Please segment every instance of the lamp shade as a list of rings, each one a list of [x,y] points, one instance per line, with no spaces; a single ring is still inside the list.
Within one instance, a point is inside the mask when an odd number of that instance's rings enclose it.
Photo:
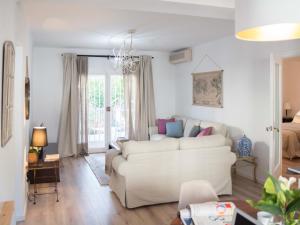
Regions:
[[[235,32],[236,38],[243,40],[252,41],[275,41],[296,39],[300,38],[300,0],[235,0]]]
[[[46,127],[34,127],[33,129],[32,136],[32,140],[31,145],[35,147],[43,147],[48,145],[47,135],[47,131]]]
[[[284,109],[287,110],[291,110],[292,108],[291,109],[291,104],[288,102],[287,101],[284,105]]]

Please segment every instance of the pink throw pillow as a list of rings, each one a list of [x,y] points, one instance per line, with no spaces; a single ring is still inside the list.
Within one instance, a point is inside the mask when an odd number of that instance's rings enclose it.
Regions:
[[[171,122],[175,122],[175,119],[173,118],[169,119],[159,119],[157,120],[158,128],[158,133],[161,134],[166,134],[166,123]]]
[[[196,136],[199,137],[208,136],[212,135],[212,133],[213,127],[208,127],[204,129]]]

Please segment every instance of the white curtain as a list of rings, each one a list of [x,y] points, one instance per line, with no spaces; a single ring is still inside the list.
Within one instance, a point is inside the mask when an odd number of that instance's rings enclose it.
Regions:
[[[77,56],[74,54],[63,54],[63,93],[60,119],[58,139],[58,149],[61,157],[76,156],[78,153],[77,147],[78,139],[78,87],[77,64]]]
[[[155,112],[155,108],[154,89],[153,85],[152,62],[152,56],[140,56],[138,64],[138,69],[134,73],[128,74],[124,74],[125,107],[126,129],[127,138],[135,140],[149,140],[149,126],[154,126],[156,117]]]
[[[88,69],[87,71],[88,63],[88,59],[79,57],[75,54],[68,53],[63,55],[63,93],[61,111],[59,128],[58,139],[58,150],[61,157],[76,156],[87,153],[87,147],[88,149],[87,140],[87,104],[86,100],[87,96],[87,79]]]
[[[77,59],[77,65],[78,79],[79,85],[78,83],[79,91],[79,126],[78,130],[79,132],[78,149],[79,153],[83,155],[87,155],[88,153],[88,98],[88,65],[88,57],[82,56],[78,56]]]

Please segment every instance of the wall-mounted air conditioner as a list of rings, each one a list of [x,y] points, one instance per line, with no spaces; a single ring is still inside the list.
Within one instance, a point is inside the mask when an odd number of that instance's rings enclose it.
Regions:
[[[187,62],[192,61],[192,49],[190,48],[184,48],[186,49],[182,49],[171,52],[169,58],[170,63],[175,64]]]

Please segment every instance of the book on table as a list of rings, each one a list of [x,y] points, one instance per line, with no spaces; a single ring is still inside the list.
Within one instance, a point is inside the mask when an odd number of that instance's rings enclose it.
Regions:
[[[59,159],[59,154],[47,154],[44,160],[46,162],[52,162],[60,160]]]
[[[182,221],[184,225],[227,225],[232,224],[234,214],[235,210],[235,205],[231,202],[205,202],[207,203],[195,204],[190,204],[187,209],[184,209],[180,211],[180,216]]]
[[[233,202],[206,202],[208,203],[194,204],[189,205],[186,209],[180,210],[180,217],[184,225],[256,225],[261,223],[251,216],[245,212],[236,207]]]

